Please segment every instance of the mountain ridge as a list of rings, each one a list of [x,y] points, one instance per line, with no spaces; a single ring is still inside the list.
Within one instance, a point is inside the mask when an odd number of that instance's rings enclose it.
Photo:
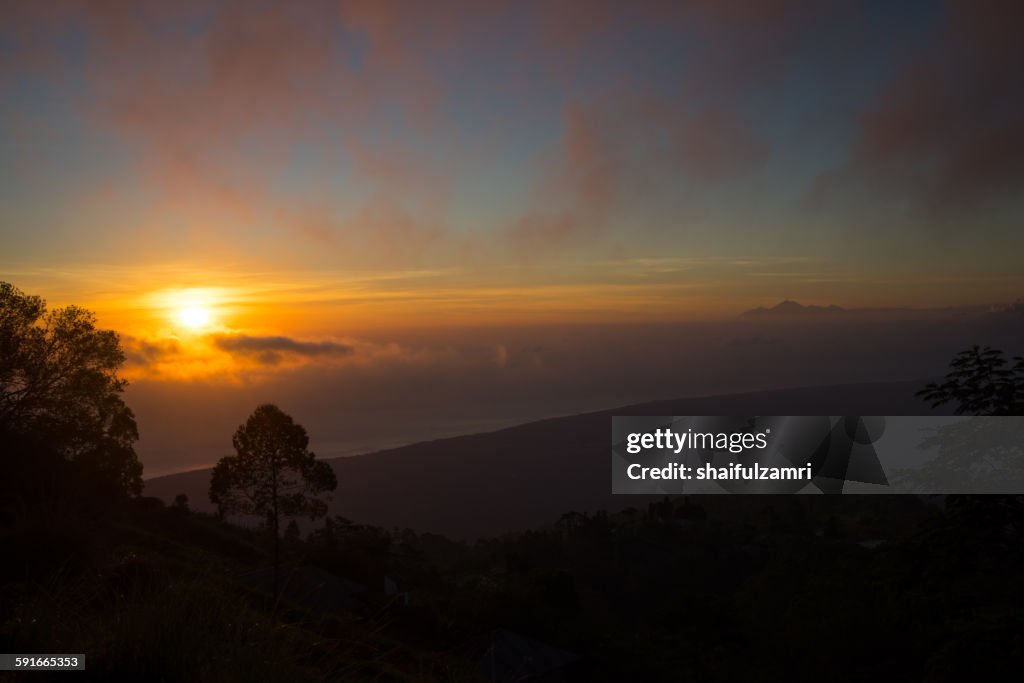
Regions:
[[[912,415],[936,413],[914,395],[928,380],[808,387],[653,401],[577,415],[550,418],[492,431],[428,441],[357,456],[329,459],[339,482],[329,510],[355,521],[385,527],[407,527],[464,539],[484,537],[549,524],[567,511],[592,512],[601,509],[612,511],[646,503],[652,496],[612,496],[607,457],[612,415],[726,415],[749,414],[794,415]],[[170,503],[178,493],[186,493],[194,510],[213,511],[207,496],[210,469],[148,479],[145,493]]]
[[[979,305],[951,306],[931,308],[883,307],[871,307],[861,308],[843,307],[835,304],[821,305],[805,305],[793,300],[786,299],[771,307],[759,306],[742,312],[736,317],[745,319],[752,318],[768,319],[777,318],[804,317],[810,318],[819,317],[834,317],[879,316],[891,317],[896,315],[913,316],[932,316],[997,314],[1002,311],[1012,311],[1021,309],[1021,304],[1001,307]]]

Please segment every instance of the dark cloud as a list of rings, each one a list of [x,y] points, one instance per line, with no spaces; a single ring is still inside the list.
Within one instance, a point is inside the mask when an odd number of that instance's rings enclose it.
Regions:
[[[146,366],[155,363],[180,353],[181,349],[180,343],[175,339],[146,339],[128,336],[123,336],[121,342],[125,352],[126,360],[129,364]]]
[[[355,351],[354,346],[326,341],[320,342],[300,341],[284,336],[254,336],[239,334],[222,334],[212,336],[212,342],[215,347],[223,351],[252,358],[261,365],[277,365],[289,357],[310,359],[317,358],[335,358],[352,356]]]

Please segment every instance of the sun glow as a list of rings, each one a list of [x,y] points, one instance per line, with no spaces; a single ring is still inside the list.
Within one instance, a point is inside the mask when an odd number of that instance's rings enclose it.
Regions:
[[[199,333],[213,330],[221,325],[223,298],[217,290],[192,288],[193,289],[166,290],[153,294],[152,307],[156,310],[162,312],[162,317],[172,325],[172,329],[180,332]]]
[[[180,324],[192,330],[199,330],[209,326],[212,319],[212,312],[207,308],[200,305],[193,305],[179,310],[177,314],[177,319]]]

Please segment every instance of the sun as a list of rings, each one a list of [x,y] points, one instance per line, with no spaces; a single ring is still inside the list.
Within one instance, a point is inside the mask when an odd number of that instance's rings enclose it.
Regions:
[[[196,340],[210,333],[224,330],[226,322],[231,310],[229,294],[225,288],[211,287],[189,287],[185,288],[170,288],[153,291],[148,294],[141,306],[149,310],[154,323],[163,334]]]
[[[200,330],[209,326],[212,320],[212,312],[208,307],[201,305],[189,305],[178,310],[176,317],[179,323],[185,327],[192,330]]]
[[[166,317],[179,331],[200,332],[210,330],[216,326],[221,313],[222,298],[214,290],[207,288],[189,288],[191,289],[165,290],[155,295],[155,307],[163,310]]]

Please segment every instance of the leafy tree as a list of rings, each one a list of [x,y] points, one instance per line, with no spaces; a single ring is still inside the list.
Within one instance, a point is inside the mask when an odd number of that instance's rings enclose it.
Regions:
[[[278,596],[280,523],[282,517],[306,516],[313,520],[327,513],[327,502],[320,496],[336,489],[336,479],[330,464],[315,459],[315,454],[308,450],[308,436],[306,430],[275,405],[265,404],[259,406],[235,433],[233,443],[236,455],[223,457],[216,465],[212,473],[209,496],[221,515],[236,514],[263,517],[274,536],[274,598]]]
[[[134,416],[121,397],[127,382],[116,375],[125,358],[116,332],[97,329],[94,313],[75,305],[49,311],[43,298],[28,295],[7,282],[0,282],[0,439],[4,444],[5,472],[15,481],[15,471],[29,480],[58,480],[72,472],[78,484],[96,484],[97,492],[106,495],[136,495],[142,491],[142,468],[132,445],[139,438]]]
[[[956,415],[966,414],[979,416],[994,415],[1024,415],[1024,358],[1015,357],[1011,363],[999,349],[975,346],[956,355],[950,365],[951,369],[942,383],[930,383],[915,395],[930,401],[933,408],[952,402],[956,403]]]

